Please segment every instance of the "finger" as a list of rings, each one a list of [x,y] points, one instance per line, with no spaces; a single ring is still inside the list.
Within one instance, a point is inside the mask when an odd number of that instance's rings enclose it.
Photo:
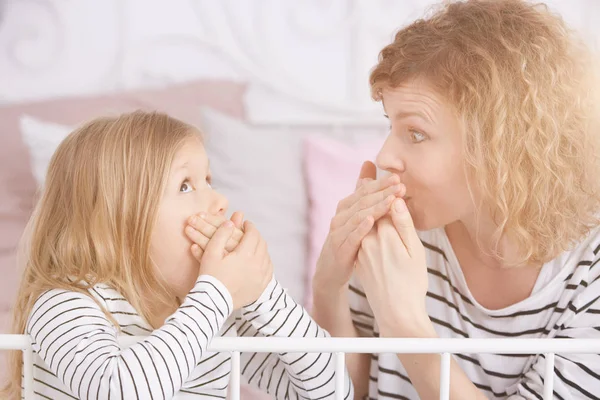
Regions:
[[[376,179],[376,172],[377,174],[376,166],[370,161],[365,161],[362,165],[361,170],[359,175],[359,179],[366,179],[364,178]]]
[[[339,231],[345,238],[351,232],[369,216],[373,217],[375,221],[379,220],[380,218],[389,213],[391,205],[396,197],[395,195],[389,195],[381,201],[365,209],[356,211],[352,210],[347,210],[335,216],[332,221],[330,229],[334,232]]]
[[[238,212],[238,216],[235,216],[235,218],[240,220],[239,222],[240,226],[238,227],[235,220],[231,219],[235,227],[234,232],[231,238],[226,247],[230,247],[232,249],[230,250],[226,248],[226,250],[230,251],[234,249],[239,243],[243,235],[242,227],[243,221],[243,213]],[[214,230],[223,224],[228,219],[221,215],[208,214],[204,214],[203,218],[206,223],[203,228],[208,232]],[[231,216],[234,218],[234,215]]]
[[[364,210],[367,210],[380,203],[386,203],[386,209],[396,197],[402,197],[406,193],[406,189],[404,185],[400,183],[401,184],[394,185],[377,192],[369,194],[361,198],[353,205],[349,208],[340,212],[338,216],[337,216],[339,224],[344,224],[353,216]]]
[[[420,256],[423,252],[423,247],[419,237],[418,236],[413,221],[406,204],[403,199],[396,199],[393,204],[391,214],[392,221],[395,228],[403,242],[408,253],[412,257]]]
[[[199,246],[202,250],[206,249],[206,247],[209,241],[209,237],[201,232],[192,227],[192,226],[189,225],[185,227],[184,231],[186,235],[191,241]],[[210,235],[211,237],[214,235]]]
[[[237,211],[233,213],[231,217],[231,220],[234,224],[236,228],[241,229],[242,229],[243,223],[244,214],[242,212],[238,211]]]
[[[188,224],[196,230],[204,235],[208,238],[212,238],[218,227],[222,225],[226,221],[225,217],[219,222],[211,216],[203,213],[193,216],[188,219]]]
[[[223,223],[228,220],[223,217],[206,214],[202,213],[196,216],[192,216],[189,220],[189,231],[186,227],[186,233],[190,238],[193,241],[199,244],[203,250],[205,249],[209,239],[213,236],[219,225]],[[243,233],[241,230],[236,228],[231,238],[226,245],[226,249],[229,253],[238,245]],[[222,221],[218,225],[214,226],[218,221]]]
[[[191,250],[192,254],[197,261],[201,263],[204,252],[200,246],[194,243],[193,245],[192,243]]]
[[[226,245],[226,251],[230,252],[234,251],[237,246],[239,245],[240,241],[243,236],[243,232],[239,229],[234,227],[234,231],[231,237],[228,241]]]
[[[356,186],[355,191],[359,189],[359,188],[365,184],[369,183],[367,182],[371,182],[374,180],[371,178],[363,178],[358,180]]]
[[[337,212],[341,211],[345,209],[349,208],[363,197],[372,193],[378,192],[391,186],[397,185],[401,183],[399,176],[394,174],[388,177],[371,181],[366,182],[359,187],[356,191],[347,197],[342,200],[338,203]]]
[[[224,215],[216,214],[202,212],[198,214],[198,217],[204,219],[207,223],[211,225],[215,228],[217,228],[223,224],[224,222],[228,220]]]
[[[247,254],[255,254],[260,240],[260,234],[252,222],[248,221],[244,221],[244,234],[239,244],[235,250],[236,253]]]
[[[366,260],[367,262],[367,257],[364,249],[361,244],[361,246],[358,250],[356,258],[356,262],[355,266],[357,270],[359,267],[367,265]]]
[[[231,237],[233,233],[234,229],[234,224],[230,221],[226,221],[218,228],[207,245],[204,253],[204,257],[213,257],[217,259],[222,259],[225,252],[225,247],[227,242]]]
[[[356,188],[360,187],[367,179],[375,179],[376,175],[376,169],[372,162],[368,161],[364,161],[361,167],[361,168],[358,179],[357,178]]]
[[[360,243],[356,244],[355,241],[346,242],[347,238],[362,224],[365,223],[365,219],[371,219],[375,222],[369,224],[372,225],[390,212],[391,205],[396,197],[390,196],[383,202],[378,204],[367,210],[363,210],[356,214],[345,224],[340,227],[332,227],[332,236],[334,245],[341,247],[343,244],[352,253],[355,245],[360,245]]]
[[[354,256],[360,248],[362,241],[371,230],[373,228],[375,220],[372,216],[368,216],[351,232],[347,236],[340,246],[340,251],[342,251],[342,254],[350,254]]]

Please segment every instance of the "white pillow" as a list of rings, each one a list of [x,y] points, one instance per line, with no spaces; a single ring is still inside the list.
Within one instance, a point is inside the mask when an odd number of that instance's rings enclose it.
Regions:
[[[201,130],[205,138],[205,146],[210,161],[214,188],[229,199],[229,213],[239,210],[244,212],[246,218],[255,224],[267,242],[277,278],[296,301],[303,302],[307,278],[306,271],[306,239],[308,231],[308,202],[302,168],[302,143],[303,135],[280,128],[258,128],[210,109],[201,109]]]
[[[72,132],[73,128],[50,122],[42,121],[34,117],[25,114],[20,117],[19,121],[20,129],[24,144],[27,146],[30,154],[30,161],[34,178],[40,187],[43,185],[51,158],[60,143]]]
[[[257,127],[207,108],[203,108],[201,114],[201,131],[205,134],[206,149],[210,160],[215,188],[228,197],[231,211],[240,210],[245,212],[247,218],[255,223],[268,243],[277,278],[295,299],[305,305],[310,305],[310,300],[306,295],[311,284],[313,268],[308,264],[309,214],[310,205],[304,170],[305,158],[303,148],[304,140],[311,134],[338,140],[343,143],[356,146],[376,138],[382,138],[386,133],[384,129],[349,128],[316,130],[309,127]]]

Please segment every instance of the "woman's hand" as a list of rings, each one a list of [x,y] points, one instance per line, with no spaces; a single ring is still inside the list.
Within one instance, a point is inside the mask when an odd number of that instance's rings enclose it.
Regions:
[[[433,329],[425,308],[425,299],[428,287],[428,276],[424,248],[414,227],[413,222],[404,200],[396,198],[389,215],[379,221],[376,226],[364,239],[358,254],[356,270],[382,334],[386,336],[403,337],[426,337],[431,335]]]
[[[404,195],[405,188],[396,174],[380,179],[375,179],[376,172],[375,167],[371,162],[364,162],[356,191],[352,194],[339,202],[336,213],[330,224],[330,230],[317,263],[316,273],[313,282],[316,292],[322,289],[328,291],[342,290],[349,280],[353,272],[357,254],[362,241],[371,229],[376,221],[387,214],[394,199]]]
[[[233,237],[235,229],[233,221],[225,221],[214,233],[206,245],[200,261],[200,274],[211,275],[220,281],[228,290],[232,296],[234,310],[252,303],[258,299],[272,279],[273,269],[266,242],[251,222],[245,221],[243,227],[243,235],[239,243],[229,252],[225,251],[227,244]]]

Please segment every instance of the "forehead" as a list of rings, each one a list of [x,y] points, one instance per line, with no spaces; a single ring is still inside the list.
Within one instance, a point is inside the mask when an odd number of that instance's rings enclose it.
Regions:
[[[409,112],[414,111],[422,112],[432,117],[441,113],[449,113],[450,110],[445,101],[427,82],[421,80],[407,82],[399,86],[393,88],[389,87],[382,90],[382,102],[384,109],[388,114],[399,111]]]
[[[204,145],[200,137],[193,136],[185,139],[181,146],[175,154],[173,161],[173,165],[175,168],[183,164],[187,164],[191,163],[205,165],[208,161]]]

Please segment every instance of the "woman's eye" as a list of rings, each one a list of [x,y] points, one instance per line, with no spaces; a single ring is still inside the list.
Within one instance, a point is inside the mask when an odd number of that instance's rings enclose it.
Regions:
[[[419,143],[425,140],[426,138],[426,137],[423,133],[416,131],[412,130],[414,131],[410,131],[411,140],[415,143]]]
[[[181,185],[180,188],[180,192],[185,193],[190,192],[194,189],[188,181],[184,181]]]

